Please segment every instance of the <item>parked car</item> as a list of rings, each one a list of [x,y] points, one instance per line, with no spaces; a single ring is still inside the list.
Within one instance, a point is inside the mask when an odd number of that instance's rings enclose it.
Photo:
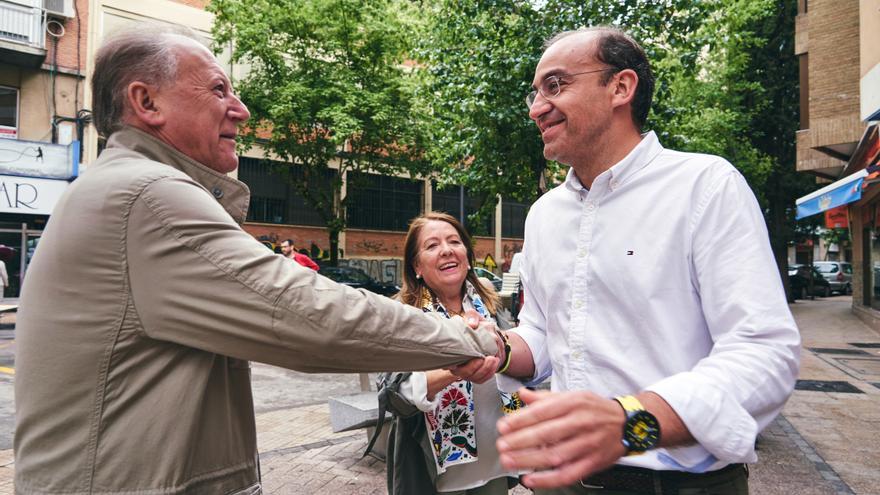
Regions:
[[[851,264],[847,262],[833,261],[823,261],[819,262],[814,262],[814,266],[829,283],[832,291],[847,295],[852,293],[852,276],[853,272]]]
[[[400,289],[397,285],[383,283],[375,280],[359,268],[341,266],[337,267],[327,266],[323,266],[319,268],[318,273],[338,283],[350,286],[358,289],[362,288],[381,295],[391,297],[398,293]]]
[[[479,267],[475,267],[473,270],[477,276],[488,279],[492,284],[496,292],[500,292],[502,287],[502,278],[497,276],[496,274],[486,269]]]
[[[788,269],[789,279],[792,295],[794,299],[806,299],[809,293],[808,289],[811,275],[810,274],[811,270],[809,266],[805,265],[791,265]],[[814,266],[812,269],[812,278],[813,288],[812,295],[817,295],[827,297],[831,296],[831,288],[830,284]]]

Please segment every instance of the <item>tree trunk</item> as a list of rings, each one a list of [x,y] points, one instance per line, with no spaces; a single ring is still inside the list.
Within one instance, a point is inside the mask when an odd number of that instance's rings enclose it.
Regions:
[[[771,246],[784,289],[787,301],[792,304],[794,300],[789,281],[788,272],[788,262],[787,255],[789,240],[789,231],[785,216],[786,206],[784,203],[784,198],[771,194],[768,200],[769,208],[768,215],[769,221],[768,230]]]
[[[329,262],[330,266],[338,266],[339,252],[339,236],[340,230],[332,227],[329,230],[330,258]]]

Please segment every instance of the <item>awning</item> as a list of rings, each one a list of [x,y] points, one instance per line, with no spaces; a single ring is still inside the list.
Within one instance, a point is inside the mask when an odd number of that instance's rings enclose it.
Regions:
[[[861,198],[863,180],[868,174],[868,170],[862,169],[848,176],[796,200],[797,210],[796,219],[800,219],[823,212],[829,209],[857,201]]]

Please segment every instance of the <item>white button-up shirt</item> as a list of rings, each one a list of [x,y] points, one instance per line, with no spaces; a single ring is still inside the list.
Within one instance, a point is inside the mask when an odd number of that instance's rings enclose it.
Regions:
[[[536,372],[532,384],[552,374],[553,390],[588,390],[608,398],[650,390],[664,398],[684,422],[699,445],[653,450],[644,455],[622,458],[618,463],[660,470],[707,471],[735,462],[755,462],[755,437],[779,412],[792,391],[799,367],[799,332],[789,311],[759,206],[741,174],[723,158],[666,150],[650,132],[627,157],[597,177],[588,191],[570,169],[565,183],[541,197],[530,210],[526,223],[521,279],[526,290],[520,325],[515,331],[525,339],[535,358]]]

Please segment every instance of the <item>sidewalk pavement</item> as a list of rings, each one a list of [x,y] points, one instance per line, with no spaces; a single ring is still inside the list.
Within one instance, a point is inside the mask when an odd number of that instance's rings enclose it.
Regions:
[[[752,495],[880,495],[880,452],[876,439],[880,424],[880,335],[860,322],[850,311],[850,297],[836,297],[795,303],[792,308],[801,330],[803,341],[801,379],[810,382],[801,382],[779,418],[760,434],[757,444],[759,463],[750,466],[750,487]],[[367,440],[365,431],[334,433],[330,429],[328,405],[321,404],[265,412],[257,416],[257,429],[265,494],[386,494],[384,463],[372,457],[360,458]],[[12,493],[12,451],[0,451],[0,493]],[[829,381],[849,383],[851,392],[828,391]],[[519,486],[511,494],[524,495],[531,492]],[[814,388],[820,391],[804,390],[800,388]]]

